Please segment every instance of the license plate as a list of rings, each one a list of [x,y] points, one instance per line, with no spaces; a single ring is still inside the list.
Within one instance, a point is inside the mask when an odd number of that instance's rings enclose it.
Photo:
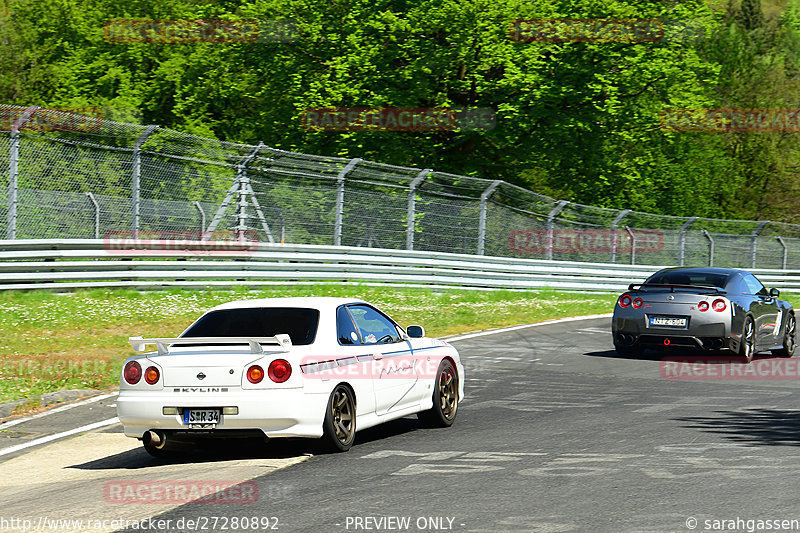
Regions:
[[[220,410],[208,409],[185,409],[183,415],[183,422],[192,425],[196,424],[205,425],[214,425],[219,423],[220,417]]]
[[[650,316],[649,321],[649,325],[654,326],[674,327],[685,328],[687,325],[688,321],[686,317],[679,317],[657,316]]]

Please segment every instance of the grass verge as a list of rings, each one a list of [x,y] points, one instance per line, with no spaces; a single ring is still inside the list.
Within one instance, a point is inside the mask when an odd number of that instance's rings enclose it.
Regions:
[[[336,296],[361,298],[377,305],[402,324],[422,324],[431,336],[442,336],[540,321],[553,318],[610,312],[617,296],[613,294],[577,294],[545,290],[520,292],[410,289],[332,285],[319,285],[255,290],[177,290],[146,292],[126,290],[90,290],[64,294],[41,291],[0,293],[0,403],[63,389],[100,389],[117,387],[123,360],[134,353],[126,340],[132,335],[157,336],[176,336],[208,308],[231,300],[286,296]]]

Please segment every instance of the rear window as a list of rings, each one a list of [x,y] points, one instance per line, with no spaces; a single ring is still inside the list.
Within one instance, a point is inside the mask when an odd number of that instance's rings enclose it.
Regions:
[[[293,345],[308,345],[314,343],[319,321],[319,311],[314,309],[300,308],[245,308],[213,311],[205,315],[193,325],[184,333],[183,337],[267,337],[279,334],[288,334],[291,339]]]
[[[725,274],[695,272],[677,271],[672,271],[654,275],[645,282],[646,284],[667,285],[680,285],[699,286],[725,288],[730,276]]]

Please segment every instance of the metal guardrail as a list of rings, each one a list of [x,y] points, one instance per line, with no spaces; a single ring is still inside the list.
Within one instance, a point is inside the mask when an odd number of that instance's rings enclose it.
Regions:
[[[600,291],[622,291],[631,283],[640,282],[661,267],[509,258],[448,253],[354,247],[240,242],[232,241],[212,242],[138,241],[134,247],[125,249],[126,244],[92,239],[57,239],[53,240],[0,240],[0,290],[23,290],[42,289],[69,290],[99,287],[129,287],[133,288],[258,286],[326,282],[399,285],[436,288],[511,289],[515,290],[551,288],[565,290]],[[767,286],[800,293],[800,271],[768,270],[753,270]]]

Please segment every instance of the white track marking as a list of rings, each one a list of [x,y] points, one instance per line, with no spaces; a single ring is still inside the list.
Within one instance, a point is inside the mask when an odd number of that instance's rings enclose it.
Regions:
[[[528,328],[548,325],[560,323],[612,317],[612,313],[589,315],[550,320],[529,324],[468,334],[451,337],[445,337],[442,339],[451,342],[459,341],[477,337],[503,333]]]
[[[6,455],[12,453],[28,448],[69,436],[97,429],[114,424],[118,423],[119,419],[116,417],[83,426],[78,428],[39,438],[32,441],[2,449],[0,449],[0,456]]]
[[[116,391],[111,393],[93,397],[80,401],[59,407],[33,415],[0,423],[0,431],[16,425],[52,414],[65,411],[77,407],[96,402],[120,394]]]

